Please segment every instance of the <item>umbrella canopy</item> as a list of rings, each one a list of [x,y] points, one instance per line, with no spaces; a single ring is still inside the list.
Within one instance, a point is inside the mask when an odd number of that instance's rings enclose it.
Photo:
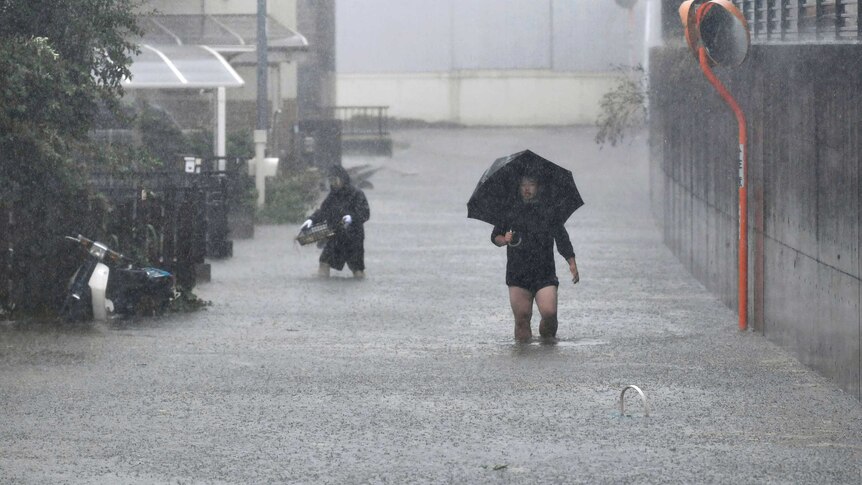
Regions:
[[[467,204],[468,210],[467,217],[483,221],[499,227],[507,223],[512,210],[520,200],[518,189],[522,175],[530,175],[537,179],[539,187],[538,203],[547,222],[551,224],[564,223],[576,209],[584,204],[577,188],[571,171],[559,166],[529,150],[525,150],[508,156],[499,158],[484,172]]]

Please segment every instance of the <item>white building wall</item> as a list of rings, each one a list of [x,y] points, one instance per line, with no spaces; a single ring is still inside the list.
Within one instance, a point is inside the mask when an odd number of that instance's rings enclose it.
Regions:
[[[147,7],[156,9],[157,13],[169,15],[176,14],[254,14],[257,10],[257,0],[148,0]],[[280,23],[292,29],[296,29],[296,0],[291,0],[267,1],[268,14]]]
[[[339,74],[337,82],[337,102],[338,106],[363,105],[376,105],[389,106],[389,115],[394,118],[415,119],[431,122],[452,122],[472,126],[533,126],[556,125],[593,125],[599,114],[599,100],[615,83],[613,73],[565,73],[545,71],[471,71],[419,73]]]
[[[624,9],[612,0],[337,0],[337,105],[388,105],[392,117],[421,119],[429,122],[448,121],[471,125],[516,126],[592,124],[598,119],[601,96],[611,88],[621,65],[647,64],[645,47],[658,39],[661,4],[656,0],[639,0],[633,10]]]
[[[449,92],[450,86],[448,73],[432,73],[352,74],[338,74],[336,86],[337,106],[358,106],[383,105],[391,107],[389,113],[391,117],[418,119],[433,122],[450,120]]]

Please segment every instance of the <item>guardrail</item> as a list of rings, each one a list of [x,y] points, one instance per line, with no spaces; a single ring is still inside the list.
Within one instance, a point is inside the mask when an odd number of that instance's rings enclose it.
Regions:
[[[344,152],[355,152],[392,156],[392,143],[389,126],[388,106],[331,106],[323,109],[329,118],[339,120],[341,124],[342,148]]]

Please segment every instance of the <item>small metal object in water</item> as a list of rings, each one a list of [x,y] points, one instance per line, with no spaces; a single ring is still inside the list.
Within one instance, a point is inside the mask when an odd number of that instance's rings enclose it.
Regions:
[[[625,394],[628,389],[634,389],[639,394],[642,399],[644,406],[644,416],[649,418],[649,407],[646,396],[642,390],[638,386],[634,385],[627,385],[622,389],[620,397],[620,411],[622,416],[625,416],[625,403],[624,398]]]

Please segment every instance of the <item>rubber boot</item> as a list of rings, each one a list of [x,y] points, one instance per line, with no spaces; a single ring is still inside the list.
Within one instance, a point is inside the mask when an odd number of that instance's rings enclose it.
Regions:
[[[329,278],[330,276],[330,265],[329,265],[325,263],[320,263],[318,271],[317,276],[323,278]]]
[[[364,279],[365,277],[365,272],[362,270],[356,270],[358,271],[354,271],[353,274],[354,278],[359,279]]]

